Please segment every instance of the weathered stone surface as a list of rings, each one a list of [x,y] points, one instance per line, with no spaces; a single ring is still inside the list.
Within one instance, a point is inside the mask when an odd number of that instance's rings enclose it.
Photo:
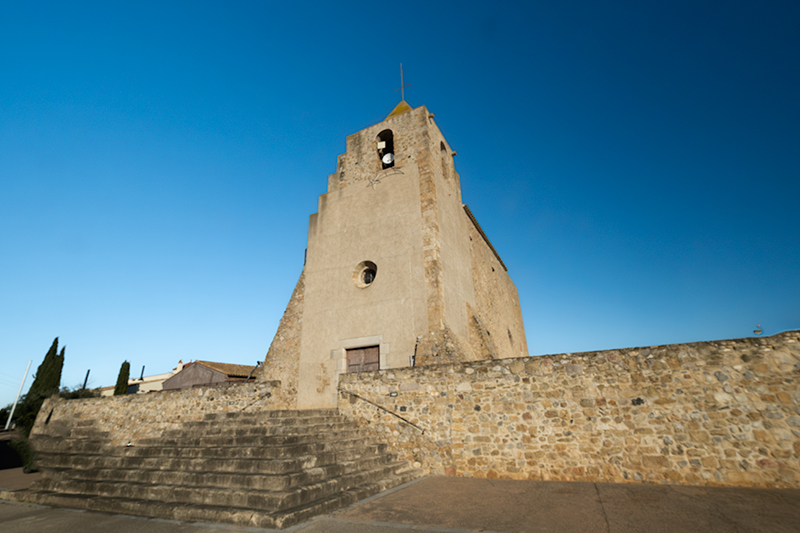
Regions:
[[[462,362],[472,358],[467,356],[468,352],[466,348],[452,331],[446,327],[431,332],[421,337],[417,345],[416,354],[416,366],[423,366],[433,364],[441,364]]]
[[[182,427],[183,423],[200,421],[209,413],[261,412],[290,409],[294,401],[294,396],[283,389],[279,381],[265,382],[233,384],[131,395],[93,398],[81,400],[66,400],[55,397],[45,400],[32,431],[33,435],[58,436],[59,420],[77,421],[82,420],[93,420],[93,428],[100,432],[107,432],[112,445],[136,444],[140,439],[154,438],[161,435],[163,431]]]
[[[701,485],[741,485],[800,488],[800,399],[796,366],[800,358],[800,331],[768,337],[656,347],[636,349],[462,363],[341,375],[339,387],[374,403],[368,403],[342,392],[338,410],[390,445],[404,459],[421,464],[428,473],[522,479],[668,482]],[[152,437],[213,412],[263,412],[291,407],[294,398],[275,381],[85,400],[46,400],[33,433],[58,436],[58,426],[46,419],[96,420],[95,429],[106,432],[116,445]],[[583,373],[569,372],[568,365],[582,365]],[[653,354],[666,364],[654,365],[648,357]],[[727,379],[720,382],[714,372],[725,372]],[[379,404],[406,420],[374,407]]]
[[[800,487],[800,404],[798,363],[800,359],[800,332],[795,331],[767,337],[516,359],[459,363],[340,376],[340,387],[396,412],[400,412],[413,426],[362,401],[351,402],[342,394],[339,409],[388,442],[405,459],[419,462],[428,473],[499,478],[622,482],[634,480],[702,485],[743,485],[773,487]],[[420,389],[400,392],[394,398],[381,391],[413,381]]]
[[[453,153],[430,112],[422,106],[389,117],[347,137],[346,152],[338,157],[336,172],[329,176],[327,192],[318,198],[318,211],[310,216],[306,260],[301,280],[284,317],[262,373],[267,379],[280,379],[288,390],[297,390],[297,406],[303,408],[335,407],[337,376],[356,367],[348,359],[348,350],[378,346],[381,369],[410,367],[412,354],[419,365],[527,356],[526,341],[517,291],[502,260],[475,218],[462,201],[460,179],[453,165]],[[364,283],[361,277],[369,263],[370,282]],[[382,161],[389,153],[394,155],[391,163]]]
[[[295,407],[299,375],[300,344],[302,335],[303,307],[305,292],[304,273],[302,273],[297,283],[266,356],[259,377],[262,381],[275,380],[280,381],[288,399],[292,400],[290,407]]]
[[[32,435],[31,443],[37,453],[37,463],[43,474],[29,489],[16,494],[21,501],[188,521],[219,522],[245,526],[284,528],[314,516],[352,503],[356,500],[403,483],[418,476],[420,472],[393,458],[384,445],[374,442],[333,410],[252,412],[236,411],[206,415],[201,421],[181,424],[179,428],[166,430],[159,438],[139,439],[136,445],[116,446],[109,444],[106,432],[96,430],[94,419],[51,418],[46,427],[59,427],[63,436]]]

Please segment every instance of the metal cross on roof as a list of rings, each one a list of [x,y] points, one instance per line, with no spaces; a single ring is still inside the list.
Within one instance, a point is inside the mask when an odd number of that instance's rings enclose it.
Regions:
[[[404,85],[403,78],[403,73],[402,62],[400,65],[401,85],[399,89],[395,89],[395,92],[400,89],[401,93],[401,101],[405,101],[404,94],[404,88],[410,86],[410,84],[408,84]]]

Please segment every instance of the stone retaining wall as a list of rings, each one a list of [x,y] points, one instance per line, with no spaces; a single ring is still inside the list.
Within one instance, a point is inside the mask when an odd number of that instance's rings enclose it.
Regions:
[[[709,485],[800,487],[800,330],[769,337],[452,364],[341,375],[339,410],[391,444],[400,456],[435,474],[499,478],[625,482],[640,481]],[[91,424],[94,429],[108,432],[113,443],[121,445],[156,436],[185,422],[200,420],[208,413],[291,409],[295,396],[274,381],[82,400],[48,399],[43,406],[32,434],[57,435],[69,425]],[[392,410],[396,417],[376,407]]]
[[[495,478],[621,482],[640,481],[709,485],[739,485],[771,487],[800,487],[800,331],[793,331],[767,337],[453,364],[341,375],[339,389],[356,395],[339,392],[339,409],[392,444],[403,458],[416,462],[430,473]],[[381,405],[419,427],[415,427],[375,407]]]
[[[293,396],[284,392],[279,381],[227,384],[189,389],[76,400],[65,400],[57,397],[49,398],[44,402],[32,431],[32,438],[38,434],[57,436],[68,426],[80,425],[80,421],[93,421],[92,429],[109,432],[112,443],[116,445],[135,444],[141,439],[159,437],[164,430],[179,428],[181,423],[202,420],[206,414],[225,412],[254,412],[287,409],[291,408]]]

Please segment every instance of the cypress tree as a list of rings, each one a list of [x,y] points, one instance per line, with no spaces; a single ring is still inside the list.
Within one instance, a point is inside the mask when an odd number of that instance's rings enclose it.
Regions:
[[[65,346],[63,346],[60,352],[59,356],[56,361],[56,368],[54,371],[54,380],[56,392],[60,390],[63,367],[65,360]]]
[[[17,423],[21,428],[25,437],[29,435],[41,406],[46,398],[53,394],[58,394],[65,355],[65,346],[58,355],[58,337],[56,337],[34,376],[34,381],[18,408]]]
[[[114,396],[119,395],[126,395],[127,393],[130,365],[128,361],[124,361],[122,365],[119,373],[118,378],[114,391]]]
[[[30,399],[43,399],[59,390],[61,374],[63,362],[64,351],[61,352],[61,358],[58,354],[58,337],[56,337],[44,358],[43,362],[39,366],[35,375],[34,380],[27,394]]]

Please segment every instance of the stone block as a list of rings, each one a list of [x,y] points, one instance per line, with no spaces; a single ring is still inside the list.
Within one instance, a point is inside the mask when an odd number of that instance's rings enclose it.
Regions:
[[[511,362],[508,367],[511,372],[515,374],[519,373],[525,370],[525,365],[523,361],[518,359]]]

